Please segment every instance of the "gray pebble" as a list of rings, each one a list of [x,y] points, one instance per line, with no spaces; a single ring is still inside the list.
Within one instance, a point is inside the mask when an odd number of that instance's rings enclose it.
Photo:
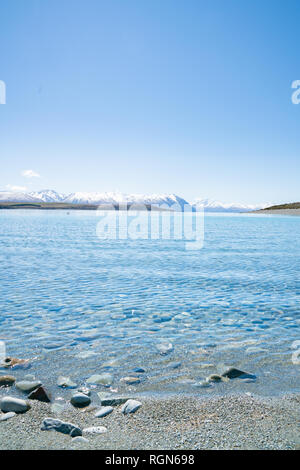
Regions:
[[[129,399],[123,406],[122,409],[122,413],[125,414],[135,413],[142,405],[142,403],[136,400]]]
[[[104,406],[96,412],[94,416],[98,418],[107,416],[108,415],[113,412],[113,407],[111,406]]]
[[[72,396],[71,400],[70,400],[72,405],[76,407],[80,407],[80,408],[88,406],[91,402],[91,401],[90,397],[82,393],[78,392]]]
[[[41,384],[41,382],[37,380],[35,381],[31,381],[23,380],[25,381],[20,381],[15,383],[15,385],[18,389],[22,391],[22,392],[29,393],[38,388]]]
[[[82,436],[82,431],[80,428],[73,424],[64,422],[58,419],[49,418],[45,418],[43,421],[41,428],[42,431],[54,430],[61,433],[70,435],[71,437]]]
[[[6,397],[2,398],[0,402],[0,407],[2,412],[6,413],[8,412],[23,413],[29,410],[30,409],[30,405],[24,400],[12,397],[6,396]]]

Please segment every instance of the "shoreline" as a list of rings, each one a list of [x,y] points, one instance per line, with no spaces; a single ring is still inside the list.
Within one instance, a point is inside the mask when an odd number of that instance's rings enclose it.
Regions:
[[[251,214],[272,215],[276,215],[295,216],[300,216],[300,209],[274,209],[270,210],[265,210],[253,211],[249,213]]]
[[[252,450],[259,449],[300,449],[299,421],[300,417],[300,394],[289,395],[279,398],[260,397],[248,394],[207,398],[181,395],[171,398],[138,398],[143,404],[134,414],[122,415],[121,406],[115,406],[111,414],[102,418],[93,417],[98,407],[94,401],[89,407],[80,409],[68,404],[65,409],[58,414],[51,411],[51,404],[30,400],[31,408],[27,413],[17,415],[7,421],[0,422],[0,450],[33,449],[37,450],[56,449],[67,450],[71,449],[134,450],[157,450],[238,449]],[[54,431],[41,431],[41,423],[47,416],[75,424],[82,429],[93,426],[105,426],[107,431],[100,434],[83,433],[84,438],[74,439],[67,435]]]

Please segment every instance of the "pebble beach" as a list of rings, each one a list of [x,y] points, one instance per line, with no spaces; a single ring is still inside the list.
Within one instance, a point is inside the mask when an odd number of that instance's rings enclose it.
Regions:
[[[193,398],[184,396],[165,399],[143,399],[141,408],[133,414],[124,415],[121,410],[122,406],[115,406],[112,413],[102,418],[95,418],[96,407],[92,405],[82,410],[70,406],[58,414],[51,410],[51,405],[32,401],[30,410],[24,414],[19,414],[6,421],[0,423],[0,449],[19,450],[23,449],[44,450],[48,449],[67,450],[75,449],[137,450],[182,449],[186,450],[209,449],[255,450],[300,449],[300,395],[269,399],[254,396],[240,395],[242,396],[220,397],[209,399]],[[46,417],[50,417],[74,424],[83,430],[81,437],[74,437],[55,431],[41,431],[41,424]],[[92,428],[100,428],[99,432],[88,432]]]

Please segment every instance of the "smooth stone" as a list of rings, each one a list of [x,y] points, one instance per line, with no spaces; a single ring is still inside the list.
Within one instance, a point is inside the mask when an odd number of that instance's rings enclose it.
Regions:
[[[92,395],[91,394],[91,390],[87,387],[80,387],[78,390],[79,393],[82,393],[88,396]]]
[[[103,374],[96,374],[91,376],[86,382],[89,384],[102,385],[106,386],[110,386],[111,385],[113,381],[113,377],[111,374],[105,373]]]
[[[41,430],[44,431],[54,430],[61,433],[70,435],[71,437],[82,436],[82,431],[80,428],[73,424],[64,422],[58,419],[49,418],[45,418],[42,423]]]
[[[134,369],[134,372],[137,373],[144,373],[147,371],[143,368],[140,368],[138,367]]]
[[[154,322],[157,323],[162,323],[170,321],[173,318],[170,316],[166,315],[162,315],[160,316],[156,316],[158,317],[154,318]]]
[[[92,434],[102,434],[107,432],[107,428],[103,426],[93,426],[95,427],[91,427],[83,429],[84,434],[85,433]]]
[[[97,355],[98,354],[92,351],[81,351],[83,352],[78,353],[75,357],[79,359],[87,359],[89,358]]]
[[[82,393],[78,392],[72,396],[72,397],[70,401],[71,403],[74,407],[78,407],[80,408],[88,406],[91,402],[91,398],[86,395]]]
[[[41,382],[39,381],[29,381],[23,380],[25,381],[16,382],[15,384],[17,388],[23,392],[28,393],[29,393],[38,388],[41,384]]]
[[[72,381],[69,377],[65,377],[61,376],[57,378],[57,384],[59,387],[66,388],[76,388],[77,386],[77,384],[73,382]]]
[[[215,383],[223,381],[222,376],[215,374],[213,374],[206,378],[208,379],[205,379],[209,382],[215,382]]]
[[[6,413],[2,416],[0,416],[0,422],[7,421],[7,420],[12,418],[17,415],[16,414],[15,412],[8,412]]]
[[[181,367],[182,363],[181,365],[181,362],[173,362],[169,363],[167,367],[169,368],[176,369],[180,367]]]
[[[161,343],[163,344],[158,344],[157,347],[158,350],[161,355],[165,355],[173,351],[173,347],[172,343]]]
[[[7,368],[22,369],[29,369],[31,366],[29,360],[8,357],[4,360],[3,365],[3,366]]]
[[[125,377],[120,379],[120,382],[123,382],[129,385],[139,384],[142,381],[139,378],[135,377]]]
[[[5,413],[8,412],[23,413],[27,412],[30,408],[30,405],[24,400],[12,397],[6,396],[8,397],[3,397],[0,402],[0,406],[1,410]]]
[[[3,386],[12,386],[15,382],[16,381],[15,377],[7,375],[3,376],[0,376],[0,387]]]
[[[51,401],[49,394],[48,394],[44,388],[44,387],[41,386],[31,392],[28,396],[29,399],[33,400],[37,400],[41,402],[50,403]]]
[[[113,412],[113,407],[111,406],[104,406],[96,412],[94,416],[98,418],[104,417],[108,415]]]
[[[122,409],[122,413],[126,415],[126,414],[135,413],[142,405],[142,403],[136,400],[130,399],[123,405]]]
[[[104,406],[116,406],[121,405],[127,402],[127,401],[131,399],[127,397],[106,397],[108,398],[101,399],[101,405]]]
[[[250,374],[235,368],[230,368],[222,374],[222,377],[225,377],[229,379],[241,378],[244,379],[256,379],[256,376],[252,374]]]

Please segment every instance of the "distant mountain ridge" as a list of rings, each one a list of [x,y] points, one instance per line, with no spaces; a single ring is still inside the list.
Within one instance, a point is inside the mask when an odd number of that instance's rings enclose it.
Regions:
[[[267,206],[266,204],[255,205],[231,204],[224,203],[207,199],[196,199],[192,204],[175,194],[153,194],[149,195],[143,194],[125,194],[117,192],[76,192],[68,195],[49,189],[27,193],[23,192],[0,191],[0,202],[33,203],[60,203],[90,205],[125,204],[131,205],[136,204],[155,205],[168,207],[177,206],[183,209],[185,205],[190,205],[195,209],[202,208],[207,212],[247,212],[261,209]]]
[[[202,207],[208,212],[230,212],[234,213],[247,212],[263,209],[268,204],[248,205],[237,203],[223,203],[219,201],[216,201],[208,199],[197,199],[194,203],[194,207]]]
[[[102,193],[98,192],[78,192],[67,195],[51,190],[41,190],[43,191],[25,193],[6,191],[0,191],[0,202],[36,203],[57,203],[80,204],[90,205],[117,204],[133,204],[164,205],[170,207],[176,204],[182,208],[189,203],[182,198],[174,194],[154,194],[150,195],[136,194],[125,194],[114,192],[106,192]]]

